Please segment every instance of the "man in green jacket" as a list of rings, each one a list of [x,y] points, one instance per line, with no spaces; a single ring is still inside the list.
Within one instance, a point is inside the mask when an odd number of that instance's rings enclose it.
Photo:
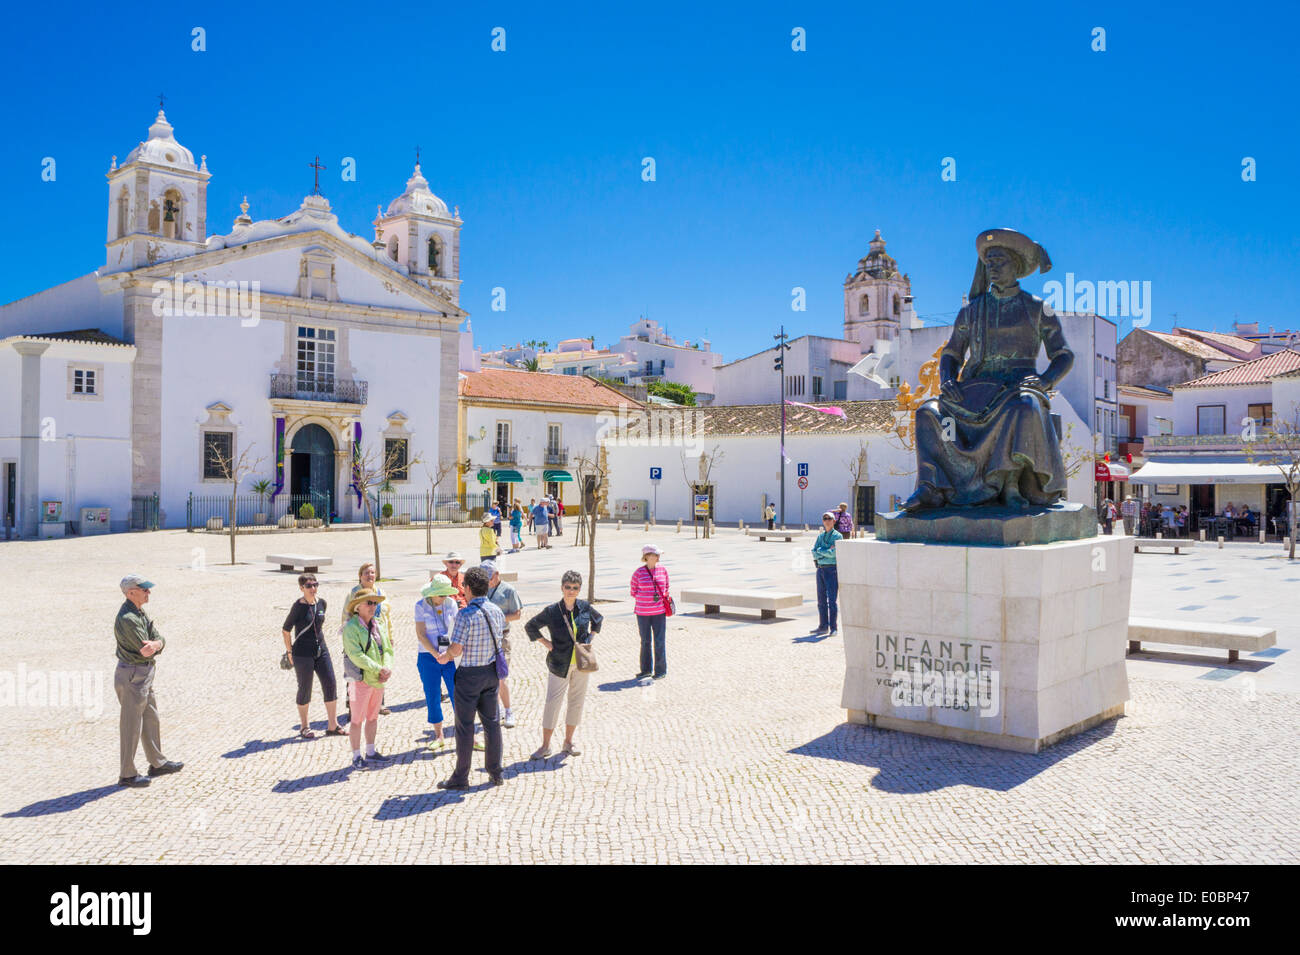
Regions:
[[[843,537],[835,528],[837,514],[827,511],[822,516],[823,530],[818,534],[812,547],[812,554],[816,567],[816,578],[819,620],[819,626],[811,635],[834,635],[837,631],[837,611],[838,577],[835,549],[835,543]]]
[[[120,728],[120,785],[130,787],[148,787],[152,778],[181,770],[183,763],[168,760],[163,754],[160,742],[160,720],[152,687],[157,655],[165,648],[165,640],[143,609],[154,584],[139,575],[131,574],[121,580],[120,587],[126,599],[119,610],[114,627],[118,662],[114,679],[115,690],[121,705]],[[150,767],[147,776],[138,775],[135,765],[135,755],[142,741]]]

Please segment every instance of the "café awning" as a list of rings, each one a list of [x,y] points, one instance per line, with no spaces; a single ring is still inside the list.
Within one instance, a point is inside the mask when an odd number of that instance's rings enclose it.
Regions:
[[[1100,482],[1115,481],[1129,481],[1131,472],[1125,463],[1098,461],[1095,464],[1095,480]]]
[[[543,478],[544,482],[570,482],[574,480],[572,476],[567,470],[549,469],[544,471]]]
[[[491,478],[494,482],[501,483],[523,483],[523,478],[517,470],[509,469],[497,469],[492,471]]]
[[[1279,469],[1274,466],[1249,462],[1198,461],[1194,462],[1171,462],[1150,460],[1129,479],[1131,483],[1152,485],[1157,484],[1262,484],[1279,483],[1283,480]]]

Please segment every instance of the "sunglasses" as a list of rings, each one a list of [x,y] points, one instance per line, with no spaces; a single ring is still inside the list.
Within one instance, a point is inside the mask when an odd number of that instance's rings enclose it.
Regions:
[[[301,585],[306,589],[314,589],[318,588],[318,583],[314,581]]]
[[[365,601],[365,606],[376,607],[380,606],[380,602],[376,601]]]
[[[581,585],[573,585],[565,584],[567,585],[562,585],[562,589],[565,591],[581,591]]]

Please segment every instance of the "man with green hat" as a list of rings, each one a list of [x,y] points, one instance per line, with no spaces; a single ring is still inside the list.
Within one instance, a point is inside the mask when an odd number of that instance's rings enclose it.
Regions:
[[[115,691],[121,705],[120,728],[120,786],[139,788],[149,786],[151,778],[179,771],[183,764],[166,758],[161,750],[159,717],[153,687],[157,655],[163,651],[166,641],[144,610],[154,583],[137,574],[131,574],[120,580],[120,588],[125,598],[115,620],[116,655],[118,662],[114,678]],[[136,772],[135,755],[142,742],[150,766],[147,777]]]
[[[425,692],[427,717],[432,737],[426,748],[433,752],[441,752],[446,746],[443,727],[444,718],[441,703],[441,689],[444,684],[448,695],[454,699],[455,664],[447,652],[450,646],[449,636],[458,611],[456,587],[445,574],[436,574],[421,592],[421,598],[416,604],[414,614],[418,650],[417,669]]]

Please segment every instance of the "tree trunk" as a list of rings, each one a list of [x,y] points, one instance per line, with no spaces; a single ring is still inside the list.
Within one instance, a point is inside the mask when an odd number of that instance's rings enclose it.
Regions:
[[[235,539],[236,531],[237,501],[237,482],[232,495],[230,513],[230,562],[233,567],[236,561],[236,543]]]
[[[426,555],[432,555],[431,544],[431,535],[433,510],[436,498],[435,492],[436,486],[430,491],[426,513]]]
[[[365,513],[371,530],[375,561],[376,583],[381,579],[381,571],[379,545],[376,526],[373,512],[370,505],[368,494],[363,493],[363,499],[365,502]]]
[[[595,553],[595,541],[596,519],[597,515],[593,512],[590,521],[591,526],[588,537],[589,564],[588,583],[588,592],[587,599],[589,603],[594,602]]]

